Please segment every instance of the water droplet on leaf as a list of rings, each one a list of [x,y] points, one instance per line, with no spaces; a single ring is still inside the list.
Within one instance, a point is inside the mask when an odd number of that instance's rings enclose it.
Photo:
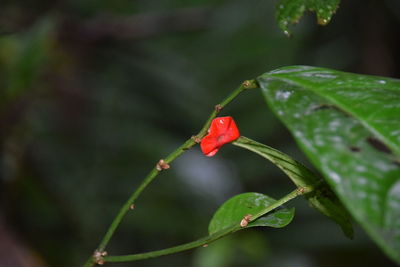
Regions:
[[[319,25],[323,25],[323,26],[327,25],[329,21],[327,20],[329,19],[323,18],[318,18],[318,23]]]
[[[291,34],[288,30],[284,30],[284,34],[288,37],[291,37]]]

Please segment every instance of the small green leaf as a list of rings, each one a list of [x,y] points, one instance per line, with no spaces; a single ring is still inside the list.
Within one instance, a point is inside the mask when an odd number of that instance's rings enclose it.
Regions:
[[[233,144],[244,148],[256,153],[270,161],[282,170],[292,181],[297,187],[317,186],[317,189],[312,192],[305,195],[306,199],[310,202],[311,205],[325,215],[329,217],[339,224],[347,237],[352,238],[353,236],[353,230],[349,214],[332,191],[327,184],[322,181],[310,170],[300,163],[284,153],[266,145],[257,142],[242,136],[237,140]]]
[[[306,10],[313,11],[317,14],[317,20],[318,24],[323,25],[328,24],[338,7],[340,0],[280,0],[277,4],[276,13],[277,21],[279,26],[286,35],[290,35],[289,26],[291,24],[298,23],[301,18]]]
[[[209,227],[209,233],[210,235],[231,226],[235,224],[239,225],[244,216],[251,214],[255,214],[274,203],[276,200],[263,194],[250,192],[244,193],[235,196],[226,201],[217,211],[210,222]],[[289,209],[285,208],[279,208],[249,223],[246,227],[265,226],[279,228],[283,227],[290,223],[294,216],[294,208]]]
[[[257,79],[267,102],[271,108],[290,130],[302,149],[323,175],[350,212],[371,236],[391,258],[400,263],[400,113],[400,80],[387,78],[347,73],[328,69],[303,66],[284,67],[265,74]]]

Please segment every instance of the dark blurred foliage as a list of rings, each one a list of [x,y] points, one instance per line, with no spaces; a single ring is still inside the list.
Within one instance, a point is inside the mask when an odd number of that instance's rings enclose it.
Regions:
[[[96,0],[78,1],[3,0],[0,6],[0,221],[0,267],[38,266],[79,266],[92,253],[118,209],[155,163],[200,129],[214,105],[244,80],[281,66],[299,64],[314,65],[361,73],[398,77],[400,72],[400,3],[396,0],[364,0],[344,1],[330,24],[325,27],[316,26],[314,15],[308,14],[294,29],[294,36],[288,39],[278,28],[274,20],[275,1],[251,0],[210,1]],[[127,216],[107,249],[110,254],[124,254],[159,249],[187,242],[205,235],[208,222],[216,208],[229,197],[241,192],[254,191],[265,193],[277,198],[292,190],[293,186],[278,169],[257,156],[227,145],[213,158],[205,158],[197,147],[181,157],[147,189],[137,203],[137,208]],[[387,266],[393,265],[356,225],[356,240],[347,240],[334,223],[310,208],[302,198],[289,203],[297,208],[296,220],[284,229],[260,229],[244,231],[200,249],[146,261],[106,266],[179,266],[210,267],[237,266]],[[222,112],[234,116],[242,134],[282,150],[303,162],[307,162],[288,133],[267,108],[259,91],[248,91]]]

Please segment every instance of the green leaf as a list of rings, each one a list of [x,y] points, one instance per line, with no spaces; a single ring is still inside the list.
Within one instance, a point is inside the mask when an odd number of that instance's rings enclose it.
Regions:
[[[277,21],[279,26],[286,35],[290,35],[289,25],[292,24],[298,23],[301,18],[306,10],[313,11],[317,14],[317,20],[318,24],[323,25],[328,24],[334,14],[339,6],[340,0],[280,0],[277,4],[276,13]]]
[[[400,263],[400,96],[400,80],[347,73],[328,69],[303,66],[284,67],[265,74],[257,79],[268,104],[271,108],[290,130],[302,149],[316,167],[320,170],[351,213],[390,257]]]
[[[257,142],[248,138],[242,136],[237,140],[233,144],[247,149],[258,154],[263,157],[270,161],[282,170],[292,181],[297,187],[313,186],[317,184],[320,179],[311,171],[303,165],[284,153],[271,147]]]
[[[349,215],[348,213],[336,196],[331,190],[328,185],[324,183],[310,170],[300,163],[284,153],[266,145],[257,142],[242,136],[237,140],[233,144],[244,148],[256,153],[270,161],[282,170],[292,181],[297,187],[305,187],[309,186],[314,187],[318,187],[313,191],[305,195],[305,196],[312,206],[333,220],[340,225],[345,235],[351,239],[353,236],[353,230]]]
[[[226,201],[217,211],[210,222],[209,227],[209,233],[210,235],[229,227],[235,224],[239,224],[246,215],[250,214],[254,215],[275,202],[276,200],[263,194],[250,192],[244,193],[235,196]],[[249,223],[247,227],[264,226],[279,228],[286,226],[291,222],[294,216],[294,208],[289,209],[285,208],[279,208]]]

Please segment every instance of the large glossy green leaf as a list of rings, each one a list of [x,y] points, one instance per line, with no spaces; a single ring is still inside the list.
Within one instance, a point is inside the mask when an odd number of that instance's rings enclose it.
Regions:
[[[285,34],[290,35],[289,26],[291,24],[298,23],[305,11],[312,11],[316,12],[318,24],[323,25],[328,24],[338,7],[340,0],[279,0],[277,6],[276,15],[279,27],[283,30]]]
[[[339,224],[347,237],[352,238],[353,236],[353,230],[349,215],[348,213],[336,196],[331,190],[328,185],[302,164],[284,153],[266,145],[257,142],[242,136],[237,140],[233,144],[244,148],[256,153],[270,161],[282,170],[292,181],[297,187],[315,187],[314,191],[305,195],[306,199],[310,202],[311,206],[315,208],[325,215],[329,217]]]
[[[283,68],[264,74],[257,79],[268,104],[271,108],[290,130],[302,149],[314,164],[318,168],[352,214],[389,256],[400,263],[400,97],[400,80],[341,72],[327,69],[303,66],[292,66]]]
[[[274,203],[276,200],[264,194],[248,192],[237,195],[228,200],[217,210],[209,224],[209,233],[210,235],[231,226],[235,224],[239,225],[244,216],[251,214],[256,214],[267,207]],[[264,226],[279,228],[283,227],[290,223],[294,216],[294,208],[289,209],[287,208],[280,208],[274,210],[267,214],[249,223],[247,227]]]

